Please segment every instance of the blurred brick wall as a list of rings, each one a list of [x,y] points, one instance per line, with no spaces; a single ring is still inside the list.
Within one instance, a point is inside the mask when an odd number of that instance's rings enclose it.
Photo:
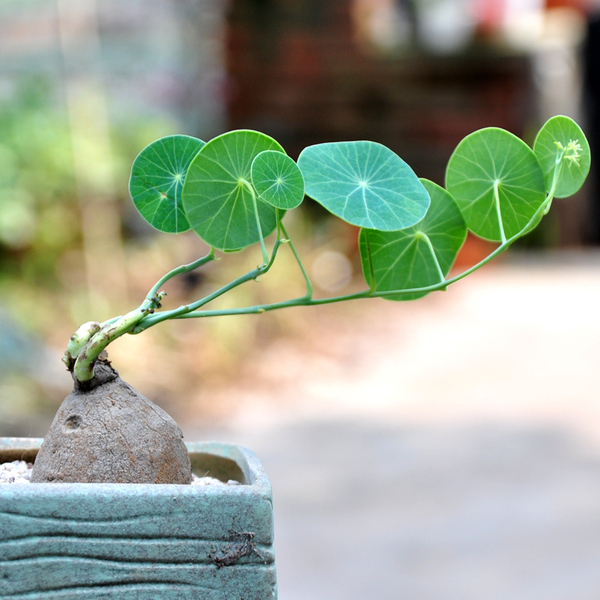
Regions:
[[[226,58],[230,84],[228,96],[229,128],[258,128],[276,137],[294,158],[307,144],[331,140],[370,139],[386,144],[407,160],[419,175],[442,183],[445,163],[456,144],[468,133],[478,128],[491,125],[505,128],[523,136],[536,113],[529,58],[523,55],[503,53],[479,41],[459,54],[434,55],[412,47],[394,56],[368,52],[358,43],[351,0],[333,0],[325,3],[314,0],[232,0],[227,21]]]

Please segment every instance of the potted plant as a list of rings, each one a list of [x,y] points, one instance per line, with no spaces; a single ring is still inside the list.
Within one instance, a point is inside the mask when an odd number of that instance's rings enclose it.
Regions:
[[[448,161],[445,188],[418,177],[400,157],[379,143],[364,141],[317,144],[304,149],[295,163],[272,137],[249,130],[227,132],[207,142],[181,134],[160,139],[143,149],[133,164],[129,188],[134,204],[147,221],[162,232],[177,233],[192,229],[211,247],[207,254],[162,276],[135,310],[102,323],[84,323],[69,340],[63,361],[74,380],[74,391],[64,400],[42,444],[40,440],[1,440],[0,459],[35,459],[30,485],[0,486],[0,539],[4,552],[0,565],[0,596],[15,598],[152,598],[274,598],[276,594],[270,483],[252,452],[223,444],[185,444],[177,424],[163,411],[122,381],[106,357],[105,347],[123,334],[137,334],[165,320],[258,314],[273,310],[370,298],[409,301],[446,288],[487,263],[537,226],[555,198],[569,197],[582,186],[590,167],[590,149],[581,128],[568,117],[556,116],[540,129],[532,148],[509,132],[493,127],[474,132],[461,141]],[[299,206],[307,195],[337,217],[358,228],[358,244],[366,289],[343,296],[315,297],[311,280],[283,222],[286,213]],[[260,249],[259,266],[200,299],[172,308],[165,307],[164,283],[218,259],[217,253],[237,252],[253,245]],[[235,288],[267,274],[285,247],[292,253],[307,289],[303,295],[286,300],[233,308],[210,309],[210,303]],[[448,275],[469,231],[498,245],[486,258],[458,275]],[[238,484],[191,487],[192,469]]]

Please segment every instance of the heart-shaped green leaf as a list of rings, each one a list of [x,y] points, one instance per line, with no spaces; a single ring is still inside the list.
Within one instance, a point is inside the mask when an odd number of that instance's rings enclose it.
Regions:
[[[354,225],[371,229],[386,231],[400,230],[413,225],[423,218],[429,205],[429,196],[413,171],[400,157],[383,145],[368,141],[328,143],[309,146],[303,150],[298,160],[298,165],[304,176],[306,187],[306,194],[321,204],[333,214]]]
[[[236,130],[219,136],[209,141],[196,156],[189,168],[183,191],[183,204],[192,229],[208,244],[223,251],[236,251],[255,243],[273,231],[276,225],[276,208],[256,198],[251,182],[251,165],[256,156],[266,150],[285,151],[274,139],[261,133],[248,130]],[[260,232],[257,226],[256,211],[260,222]]]
[[[304,197],[304,181],[301,171],[295,162],[287,155],[277,151],[267,150],[257,155],[251,166],[251,177],[252,183],[260,199],[275,207],[285,210],[293,209],[300,205]]]
[[[522,232],[545,199],[545,185],[543,172],[533,151],[521,140],[507,131],[496,128],[487,128],[472,133],[461,141],[450,158],[446,173],[446,187],[455,199],[462,213],[468,228],[477,235],[485,239],[502,242]]]
[[[537,135],[533,148],[544,173],[546,184],[546,189],[549,193],[552,187],[556,165],[557,156],[564,150],[565,158],[561,167],[554,196],[560,198],[571,196],[581,188],[590,170],[591,159],[589,143],[580,127],[569,117],[559,115],[548,120]]]
[[[386,232],[362,229],[359,236],[359,245],[363,272],[368,285],[373,287],[377,292],[412,289],[431,286],[441,282],[449,272],[466,238],[467,228],[460,212],[452,196],[441,187],[425,179],[420,179],[431,197],[431,205],[426,215],[417,225],[400,231]],[[387,295],[385,299],[396,300],[410,300],[422,297],[425,293]]]
[[[203,140],[183,135],[174,135],[161,138],[152,143],[142,150],[133,163],[129,185],[130,193],[134,204],[145,220],[158,230],[169,233],[178,233],[191,229],[183,208],[181,192],[188,168],[195,155],[204,145]]]

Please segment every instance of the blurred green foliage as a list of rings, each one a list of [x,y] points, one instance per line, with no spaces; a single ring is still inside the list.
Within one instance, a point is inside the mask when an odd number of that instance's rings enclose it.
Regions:
[[[14,268],[32,260],[36,276],[52,272],[51,266],[63,249],[77,242],[76,202],[73,172],[73,159],[66,113],[55,108],[47,99],[53,95],[50,85],[42,80],[34,79],[20,85],[11,96],[0,103],[0,248],[3,274],[14,274]]]
[[[81,202],[76,180],[72,133],[60,85],[43,78],[31,78],[20,82],[0,100],[0,289],[3,304],[22,325],[37,326],[30,318],[40,310],[40,302],[35,312],[28,311],[30,294],[60,292],[63,284],[60,271],[66,256],[71,253],[68,263],[78,262],[75,256],[82,247]],[[118,184],[115,190],[118,210],[122,213],[129,211],[127,180],[132,159],[147,140],[170,131],[174,124],[164,119],[147,120],[141,117],[137,122],[130,120],[125,127],[114,123],[109,134],[112,142],[110,160],[110,167]],[[88,166],[92,172],[97,166],[93,161]],[[91,171],[88,180],[96,179]],[[85,277],[80,283],[85,286]]]
[[[30,352],[46,347],[56,348],[56,360],[44,354],[38,358],[60,369],[60,353],[82,312],[89,294],[83,255],[82,206],[94,200],[95,187],[87,185],[83,193],[77,181],[72,131],[65,99],[63,82],[43,75],[13,80],[5,79],[0,90],[0,332],[4,343],[0,344],[0,361],[6,368],[0,370],[0,422],[8,409],[15,412],[17,399],[19,406],[39,405],[40,397],[52,398],[54,392],[32,379],[25,392],[15,381],[27,381],[33,364],[40,365]],[[111,122],[109,134],[111,152],[102,165],[91,162],[85,175],[87,181],[97,180],[98,171],[106,168],[107,160],[115,182],[112,201],[118,222],[126,222],[131,211],[127,185],[131,162],[141,147],[157,136],[172,132],[176,125],[174,118],[140,116],[136,119],[128,118],[126,122]],[[134,224],[118,232],[121,237],[141,234]],[[105,300],[112,306],[127,302],[125,298],[113,297]],[[37,398],[22,402],[21,395],[30,397],[33,389]],[[89,134],[86,143],[93,146],[96,138]],[[89,155],[96,154],[91,146]],[[17,338],[27,344],[16,343]]]

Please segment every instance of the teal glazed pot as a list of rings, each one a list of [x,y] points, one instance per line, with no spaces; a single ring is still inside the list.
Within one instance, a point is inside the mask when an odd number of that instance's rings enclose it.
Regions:
[[[81,600],[85,599],[138,600],[277,600],[277,591],[273,544],[273,518],[271,486],[261,464],[251,451],[235,445],[209,442],[187,444],[194,473],[199,476],[207,475],[224,481],[235,480],[240,485],[64,484],[0,484],[0,597],[12,600]],[[41,439],[0,438],[0,463],[20,459],[34,461]]]

